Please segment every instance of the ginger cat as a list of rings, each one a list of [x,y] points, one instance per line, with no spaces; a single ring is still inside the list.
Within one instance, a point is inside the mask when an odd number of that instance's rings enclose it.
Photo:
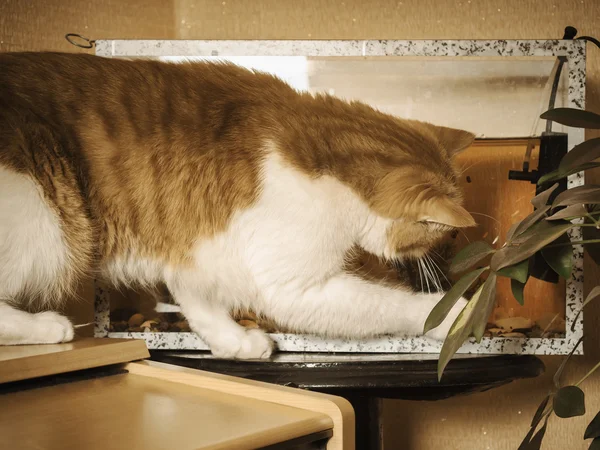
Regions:
[[[357,247],[380,258],[404,260],[421,257],[450,230],[475,225],[472,217],[462,206],[453,157],[472,143],[474,134],[387,115],[359,102],[349,103],[333,97],[297,92],[278,78],[225,63],[201,62],[177,64],[143,60],[125,61],[78,54],[0,53],[0,344],[58,343],[73,339],[73,327],[68,319],[52,310],[34,314],[23,310],[35,302],[49,309],[66,300],[83,277],[102,276],[114,283],[149,287],[164,282],[195,332],[203,338],[216,356],[227,358],[267,358],[274,344],[261,329],[245,330],[229,317],[233,309],[250,309],[273,319],[287,329],[329,337],[362,338],[386,334],[421,335],[424,321],[443,293],[425,294],[361,277],[346,268]],[[443,324],[428,334],[442,339],[466,301],[460,300]]]

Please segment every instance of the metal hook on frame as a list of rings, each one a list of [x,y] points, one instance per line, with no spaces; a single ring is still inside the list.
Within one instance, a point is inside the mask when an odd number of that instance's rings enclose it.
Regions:
[[[69,33],[65,35],[65,39],[71,44],[80,48],[89,49],[94,47],[96,40],[91,40],[85,37],[75,33]]]

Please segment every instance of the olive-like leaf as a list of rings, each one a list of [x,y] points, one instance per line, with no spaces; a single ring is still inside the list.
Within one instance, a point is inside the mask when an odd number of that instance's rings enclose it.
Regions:
[[[483,288],[482,284],[465,307],[460,313],[452,325],[441,349],[438,362],[438,381],[441,380],[442,375],[445,368],[450,360],[456,352],[463,344],[469,336],[472,330],[472,318]]]
[[[592,442],[588,450],[600,450],[600,438],[595,438]]]
[[[545,219],[549,221],[563,219],[567,220],[571,220],[575,218],[583,217],[587,215],[587,210],[583,204],[575,204],[566,207],[562,209],[550,216]]]
[[[496,303],[496,287],[497,275],[491,271],[483,286],[483,287],[473,314],[473,327],[472,331],[474,336],[478,343],[481,341],[489,318],[493,310]]]
[[[511,266],[505,267],[497,271],[497,274],[506,277],[516,280],[524,284],[528,278],[529,272],[528,273],[529,265],[529,261],[527,259],[519,263]]]
[[[513,279],[511,279],[511,290],[515,299],[516,299],[518,303],[522,306],[524,305],[524,290],[526,283],[522,283],[517,280]]]
[[[567,418],[578,416],[585,414],[585,396],[583,391],[577,386],[566,386],[559,389],[556,393],[553,399],[553,410],[558,417]]]
[[[584,164],[590,163],[600,158],[600,138],[594,138],[585,141],[577,145],[564,156],[560,162],[558,170],[565,173],[570,170],[579,168]]]
[[[596,264],[600,266],[600,244],[597,243],[593,244],[585,244],[585,249],[588,257],[590,257]],[[600,230],[594,227],[587,226],[582,228],[583,240],[593,240],[600,239]],[[587,216],[584,221],[587,225],[594,222]],[[590,211],[590,214],[596,213],[594,211]]]
[[[476,241],[471,243],[459,251],[453,259],[449,269],[449,272],[454,274],[463,272],[482,260],[487,256],[495,251],[490,245],[483,241]]]
[[[583,304],[583,308],[584,307],[589,303],[599,297],[600,297],[600,286],[596,286],[590,291],[585,300]]]
[[[541,427],[532,439],[526,448],[528,450],[540,450],[543,439],[547,428],[547,424],[549,416],[547,416],[542,427]]]
[[[564,245],[555,247],[543,248],[541,251],[542,256],[551,268],[562,277],[568,280],[571,276],[573,265],[573,252],[569,237],[565,234],[558,238],[556,242]]]
[[[538,180],[537,184],[540,185],[565,178],[570,175],[580,172],[600,167],[600,162],[589,162],[591,163],[586,163],[563,172],[556,170],[548,173],[543,176]]]
[[[554,185],[537,195],[530,201],[533,206],[537,209],[542,208],[547,205],[549,198],[559,185],[560,184],[556,183]]]
[[[589,424],[585,431],[584,438],[585,439],[595,438],[600,437],[600,411],[592,420]]]
[[[550,395],[547,395],[537,408],[536,413],[535,413],[531,423],[531,427],[535,428],[538,425],[542,418],[547,406],[550,399]]]
[[[529,446],[534,434],[536,428],[531,426],[527,434],[521,443],[517,450],[529,450]]]
[[[550,120],[570,127],[592,129],[596,129],[600,128],[600,115],[596,114],[592,112],[579,109],[569,108],[556,108],[544,112],[540,117],[545,120]]]
[[[535,210],[521,221],[514,232],[512,238],[519,236],[522,234],[542,219],[546,217],[546,213],[550,210],[551,206],[550,205],[546,205],[538,209]]]
[[[541,251],[537,251],[530,259],[530,270],[531,276],[537,279],[545,281],[549,283],[555,284],[559,282],[560,277],[550,266],[543,257]]]
[[[583,340],[583,335],[577,342],[567,357],[563,360],[561,364],[555,373],[553,377],[553,381],[556,388],[560,388],[560,378],[565,367],[568,362],[572,356]]]
[[[584,301],[582,307],[578,312],[573,322],[573,327],[574,327],[584,307],[592,301],[599,297],[600,297],[600,286],[595,286],[589,293]]]
[[[452,308],[467,290],[487,268],[481,268],[466,274],[455,283],[452,287],[434,307],[427,318],[424,327],[424,334],[440,325],[446,317]]]
[[[557,170],[555,170],[548,173],[547,173],[539,178],[537,183],[538,185],[542,185],[548,182],[557,180],[561,178],[563,178],[564,175]]]
[[[535,416],[530,429],[518,448],[518,450],[538,450],[541,448],[541,444],[546,431],[547,423],[549,418],[549,414],[545,416],[545,420],[543,425],[534,437],[534,433],[538,425],[542,418],[543,408],[537,421],[536,419],[538,412],[536,412],[536,416]],[[543,401],[541,406],[546,406]],[[548,396],[545,400],[547,404]],[[538,411],[540,411],[539,407]]]
[[[552,207],[555,208],[561,206],[567,206],[577,204],[600,204],[600,185],[586,185],[570,189],[567,190],[558,195],[554,201]]]
[[[528,258],[545,246],[556,240],[574,226],[572,223],[561,223],[542,221],[529,229],[521,235],[513,239],[511,244],[504,247],[494,253],[490,265],[493,271],[497,271],[505,267],[513,265]]]
[[[506,241],[508,243],[510,243],[512,239],[515,235],[515,233],[517,229],[521,222],[517,222],[517,223],[512,224],[508,231],[507,230]]]
[[[566,221],[556,221],[552,223],[545,221],[541,221],[536,223],[532,226],[526,231],[518,236],[514,237],[511,244],[513,246],[518,246],[524,243],[529,240],[533,237],[537,236],[541,232],[545,232],[555,226],[559,224],[570,224]]]

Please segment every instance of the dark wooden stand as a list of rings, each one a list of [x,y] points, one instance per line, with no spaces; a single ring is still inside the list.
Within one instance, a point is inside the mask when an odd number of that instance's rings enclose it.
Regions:
[[[447,367],[441,382],[437,381],[437,355],[418,354],[336,354],[280,353],[268,361],[233,361],[216,359],[206,352],[176,351],[151,351],[151,359],[171,364],[267,382],[334,394],[348,399],[354,407],[356,418],[356,450],[377,450],[382,448],[382,399],[436,400],[464,394],[479,392],[494,388],[518,379],[536,377],[544,372],[544,365],[537,357],[526,355],[521,356],[511,355],[489,356],[458,355]]]

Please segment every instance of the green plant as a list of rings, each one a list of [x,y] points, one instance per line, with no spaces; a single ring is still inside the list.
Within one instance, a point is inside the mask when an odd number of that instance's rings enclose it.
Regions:
[[[440,379],[447,364],[463,343],[472,335],[479,343],[495,302],[496,281],[498,277],[510,277],[513,295],[520,304],[524,304],[524,288],[530,277],[530,261],[540,257],[559,276],[568,279],[572,272],[572,245],[583,245],[586,249],[600,242],[600,185],[587,185],[578,187],[553,195],[559,184],[550,184],[569,175],[600,166],[600,137],[580,143],[564,156],[556,170],[540,178],[538,185],[547,188],[531,200],[534,211],[509,229],[504,243],[495,248],[482,241],[472,242],[455,256],[450,267],[451,273],[463,275],[445,295],[432,311],[426,321],[424,333],[438,326],[463,294],[482,277],[487,277],[454,322],[443,344],[438,364],[438,375]],[[530,429],[518,450],[534,450],[540,448],[546,429],[548,420],[552,413],[562,418],[585,414],[584,392],[578,386],[599,367],[599,363],[575,385],[561,386],[560,378],[566,364],[580,343],[581,338],[571,353],[563,362],[554,376],[554,388],[541,403],[532,421]],[[541,118],[572,127],[591,129],[600,129],[600,116],[589,111],[567,108],[555,108],[542,114]],[[593,439],[590,449],[600,450],[600,412],[589,425],[585,433],[585,439]],[[584,239],[573,243],[566,233],[577,226],[584,229]],[[600,296],[600,287],[595,287],[588,296],[583,306]],[[588,252],[598,265],[600,259],[595,252]],[[471,269],[483,264],[482,268]]]

